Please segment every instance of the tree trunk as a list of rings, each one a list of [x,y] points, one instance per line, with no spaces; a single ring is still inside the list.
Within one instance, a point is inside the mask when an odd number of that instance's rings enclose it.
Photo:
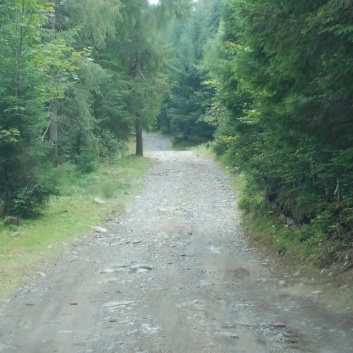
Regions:
[[[54,156],[56,163],[58,160],[58,134],[57,115],[57,105],[55,101],[53,101],[50,108],[50,122],[49,135],[49,139],[54,145]]]
[[[58,162],[58,129],[57,108],[57,104],[55,99],[51,102],[50,111],[50,121],[49,136],[49,140],[53,143],[54,147],[54,159],[57,164]],[[54,11],[53,15],[50,19],[51,24],[51,28],[55,34],[56,32],[56,25],[57,15],[56,0],[50,0],[53,5]]]
[[[136,115],[136,155],[142,157],[143,155],[143,135],[142,137],[143,124],[142,119],[139,113],[139,111]],[[136,56],[135,71],[136,69],[135,76],[135,80],[139,80],[143,79],[143,77],[141,69],[141,64],[140,53],[139,48],[137,48],[136,52]],[[137,39],[137,44],[139,41],[139,39]]]
[[[142,119],[139,117],[137,117],[136,120],[136,155],[139,156],[143,157],[143,146],[142,125]]]
[[[8,162],[6,162],[4,168],[4,186],[3,203],[3,207],[1,216],[3,217],[7,215],[10,207],[11,201],[11,191],[9,179],[9,171]]]

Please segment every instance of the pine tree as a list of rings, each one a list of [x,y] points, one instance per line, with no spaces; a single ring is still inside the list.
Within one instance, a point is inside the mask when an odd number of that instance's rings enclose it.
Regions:
[[[215,0],[208,2],[201,1],[196,4],[190,18],[182,27],[182,32],[179,38],[176,38],[175,45],[175,54],[172,68],[170,71],[170,80],[173,86],[171,97],[167,100],[167,108],[162,117],[160,118],[164,125],[181,140],[196,143],[212,139],[212,134],[215,128],[204,121],[204,115],[209,108],[214,91],[213,87],[205,84],[208,79],[208,70],[203,67],[202,63],[204,55],[204,47],[209,39],[211,39],[217,30],[220,17],[221,1]]]
[[[1,128],[0,155],[0,191],[2,198],[2,214],[28,215],[39,209],[50,195],[57,192],[52,179],[52,154],[53,144],[42,140],[42,133],[47,129],[48,104],[61,95],[68,83],[67,79],[62,80],[54,85],[47,79],[54,71],[63,74],[71,70],[75,66],[70,58],[63,60],[64,56],[73,50],[60,40],[50,43],[45,40],[45,26],[53,9],[50,5],[35,0],[29,1],[19,0],[14,4],[7,2],[1,7],[2,24],[0,28],[2,43],[0,47],[0,58],[2,69],[0,73],[1,90],[0,105],[0,124]]]
[[[164,23],[177,12],[181,10],[179,2],[162,1],[160,5],[152,6],[145,0],[133,0],[125,2],[120,14],[123,29],[115,39],[110,42],[108,50],[110,65],[114,65],[114,70],[120,71],[120,79],[124,89],[124,101],[127,113],[134,122],[136,135],[136,155],[143,156],[143,148],[142,133],[143,129],[149,130],[155,124],[161,108],[163,96],[168,89],[165,78],[161,71],[167,63],[169,55],[169,47],[160,38],[163,33]]]
[[[216,149],[221,153],[227,153],[230,161],[244,170],[252,184],[252,190],[262,190],[264,210],[289,215],[302,224],[320,225],[320,232],[326,237],[339,228],[346,229],[349,217],[342,210],[352,207],[353,195],[350,187],[353,156],[352,141],[352,86],[348,77],[352,75],[351,10],[347,3],[327,0],[318,2],[259,0],[242,1],[232,0],[227,2],[224,14],[224,26],[218,42],[213,44],[221,48],[215,62],[210,63],[214,79],[217,84],[216,106],[224,103],[228,111],[218,122]]]

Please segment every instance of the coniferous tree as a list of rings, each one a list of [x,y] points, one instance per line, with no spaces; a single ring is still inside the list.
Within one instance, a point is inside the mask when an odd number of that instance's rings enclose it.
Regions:
[[[223,17],[224,25],[214,46],[220,48],[211,64],[214,80],[217,86],[215,106],[222,104],[227,107],[227,111],[218,122],[215,147],[219,153],[227,153],[230,162],[240,167],[247,173],[252,190],[261,191],[266,212],[282,213],[300,223],[313,225],[303,239],[322,239],[334,234],[347,232],[350,220],[348,209],[352,207],[353,201],[351,172],[353,159],[352,138],[352,115],[351,104],[353,91],[349,78],[352,73],[351,19],[350,15],[352,11],[347,2],[340,2],[327,0],[318,2],[259,0],[244,1],[232,0],[227,2]],[[258,207],[255,201],[249,201],[249,207]]]
[[[57,192],[53,178],[52,152],[53,144],[43,140],[42,136],[48,125],[48,105],[55,99],[61,96],[71,81],[64,75],[74,70],[75,62],[71,55],[73,49],[60,39],[50,42],[46,41],[46,31],[44,27],[53,12],[53,7],[49,4],[34,0],[19,0],[14,3],[6,2],[1,6],[2,13],[0,57],[1,65],[0,80],[1,84],[0,111],[0,124],[2,132],[2,137],[0,143],[0,188],[3,215],[12,214],[25,215],[37,210],[50,195]],[[55,72],[63,76],[59,81],[47,80]]]
[[[175,49],[175,54],[172,67],[170,71],[170,80],[173,86],[171,97],[167,101],[167,107],[160,119],[161,125],[166,126],[168,130],[176,135],[180,135],[178,139],[191,142],[199,142],[211,140],[214,127],[204,121],[204,115],[209,108],[214,91],[213,87],[205,84],[208,79],[208,69],[201,65],[204,55],[204,47],[208,40],[211,39],[217,30],[220,18],[221,5],[221,1],[217,0],[211,1],[201,1],[193,5],[194,9],[189,20],[183,24],[179,24],[182,29],[182,34],[174,41]]]
[[[149,129],[155,124],[161,108],[163,96],[168,89],[166,80],[161,70],[167,63],[170,51],[168,45],[163,43],[161,38],[166,22],[174,16],[180,15],[184,7],[190,1],[161,1],[159,5],[150,6],[147,0],[126,1],[120,13],[123,30],[115,39],[110,42],[108,50],[109,56],[109,66],[113,63],[115,71],[120,72],[119,78],[123,86],[124,101],[126,114],[134,121],[136,136],[136,154],[142,156],[143,152],[142,129]]]

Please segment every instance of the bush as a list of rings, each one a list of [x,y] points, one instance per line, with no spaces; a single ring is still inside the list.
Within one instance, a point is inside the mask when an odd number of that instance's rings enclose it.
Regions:
[[[76,157],[77,168],[80,172],[85,173],[90,173],[98,169],[99,165],[99,152],[97,147],[93,144],[91,145],[86,145],[81,148],[80,152]]]
[[[116,160],[117,156],[123,154],[127,149],[125,143],[117,138],[112,132],[106,129],[103,129],[98,132],[98,142],[99,156],[102,162],[113,164]]]

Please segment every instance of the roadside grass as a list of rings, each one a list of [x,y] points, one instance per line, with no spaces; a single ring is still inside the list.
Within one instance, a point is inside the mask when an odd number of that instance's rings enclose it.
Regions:
[[[314,239],[307,242],[300,241],[300,231],[291,231],[274,223],[270,217],[260,216],[253,212],[243,212],[242,216],[244,229],[249,237],[255,242],[255,246],[260,246],[261,250],[266,252],[270,256],[279,258],[284,256],[284,262],[280,262],[282,267],[284,263],[287,267],[291,268],[292,273],[298,273],[300,280],[316,289],[319,288],[325,298],[338,310],[349,313],[353,312],[353,269],[342,270],[343,263],[328,261],[327,259],[331,257],[338,258],[337,254],[340,254],[340,246],[337,241],[331,240],[322,241]],[[280,268],[279,272],[284,272]]]
[[[352,270],[341,272],[341,265],[330,260],[340,252],[340,243],[333,239],[327,239],[317,229],[317,234],[313,237],[309,239],[304,238],[308,228],[312,231],[309,226],[297,226],[293,228],[277,223],[271,212],[263,207],[264,203],[262,192],[248,188],[248,183],[244,174],[240,173],[234,176],[233,186],[240,193],[238,205],[242,213],[243,226],[249,238],[256,242],[255,246],[260,246],[261,250],[266,252],[269,256],[276,257],[285,257],[284,262],[280,262],[282,267],[284,263],[291,268],[293,273],[297,272],[305,283],[315,288],[320,288],[324,296],[334,307],[345,312],[353,312],[353,291]],[[279,268],[279,272],[283,272],[283,269]]]
[[[188,146],[180,147],[176,147],[176,150],[183,150],[192,151],[206,158],[212,159],[213,160],[223,168],[225,165],[220,162],[220,161],[213,152],[209,145],[209,143],[201,143],[203,144]]]
[[[153,163],[151,159],[128,156],[119,160],[116,165],[103,165],[99,171],[84,176],[72,174],[67,177],[62,188],[62,195],[58,197],[52,197],[47,207],[39,217],[25,221],[23,226],[19,227],[15,226],[0,227],[0,300],[4,300],[14,293],[18,287],[24,285],[29,275],[38,272],[42,272],[40,263],[47,259],[59,256],[62,252],[65,244],[81,242],[83,233],[88,236],[92,234],[90,226],[99,225],[110,215],[121,212],[141,189],[145,181],[145,176]],[[97,204],[94,199],[98,197],[104,200],[105,204]]]

